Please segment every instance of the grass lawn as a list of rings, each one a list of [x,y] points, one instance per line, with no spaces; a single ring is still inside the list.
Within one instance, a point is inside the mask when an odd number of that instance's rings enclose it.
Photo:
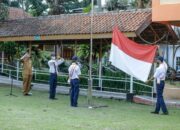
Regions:
[[[79,99],[79,107],[73,108],[69,106],[69,96],[65,95],[57,95],[58,100],[53,101],[48,99],[48,92],[38,91],[33,90],[33,96],[23,96],[20,88],[13,88],[13,93],[19,97],[6,96],[9,92],[10,89],[9,86],[0,84],[0,130],[180,130],[180,109],[173,108],[169,108],[170,116],[158,115],[154,115],[149,113],[155,108],[152,106],[140,105],[123,101],[114,100],[110,99],[106,99],[94,98],[94,104],[108,105],[108,107],[94,109],[90,109],[83,107],[86,103],[86,97],[81,96]]]

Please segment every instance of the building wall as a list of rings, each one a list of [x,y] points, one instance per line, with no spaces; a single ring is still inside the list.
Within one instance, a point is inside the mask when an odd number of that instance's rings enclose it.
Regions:
[[[160,52],[161,54],[164,58],[170,67],[174,68],[175,70],[180,69],[180,66],[177,66],[178,61],[177,63],[178,58],[180,58],[180,46],[177,50],[174,58],[173,60],[173,53],[178,46],[179,45],[175,45],[173,50],[173,45],[167,45],[169,46],[165,45],[160,45]],[[174,61],[174,66],[173,64]]]
[[[155,22],[170,22],[172,24],[180,26],[180,21],[179,23],[180,17],[179,13],[174,13],[176,12],[180,12],[180,0],[152,0],[152,21]]]

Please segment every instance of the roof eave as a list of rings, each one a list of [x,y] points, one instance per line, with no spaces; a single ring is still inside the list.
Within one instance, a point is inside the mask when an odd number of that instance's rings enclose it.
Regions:
[[[14,36],[4,37],[0,37],[0,41],[46,41],[61,40],[84,40],[92,38],[90,34],[72,34],[68,35],[62,34],[60,35],[46,35],[36,36],[38,35],[34,36]],[[103,33],[97,34],[93,34],[93,39],[111,39],[112,37],[112,32],[108,33]],[[136,37],[136,33],[134,32],[124,32],[124,34],[128,37]]]
[[[145,22],[144,20],[144,22],[135,32],[137,36],[139,36],[152,22],[152,15],[150,14],[147,18]]]

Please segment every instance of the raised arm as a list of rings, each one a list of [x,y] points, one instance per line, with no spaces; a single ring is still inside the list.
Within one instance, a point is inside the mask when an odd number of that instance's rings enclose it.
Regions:
[[[58,66],[59,65],[63,63],[64,61],[64,59],[62,58],[58,60],[57,61]]]

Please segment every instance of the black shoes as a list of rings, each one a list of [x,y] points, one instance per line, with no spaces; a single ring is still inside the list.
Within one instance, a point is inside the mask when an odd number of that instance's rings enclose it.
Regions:
[[[33,96],[29,94],[28,94],[24,94],[24,96]]]
[[[23,95],[25,96],[32,96],[32,93],[27,93],[25,94]]]
[[[164,113],[161,114],[163,115],[169,115],[169,113],[168,112],[164,112]]]
[[[167,112],[165,112],[160,115],[169,115],[169,113]],[[159,114],[159,112],[153,111],[153,112],[150,113],[154,114]]]
[[[58,100],[58,98],[48,98],[51,100]]]
[[[77,105],[73,106],[75,105],[71,105],[71,107],[79,107]]]
[[[159,114],[159,112],[153,111],[150,113],[155,114]]]

